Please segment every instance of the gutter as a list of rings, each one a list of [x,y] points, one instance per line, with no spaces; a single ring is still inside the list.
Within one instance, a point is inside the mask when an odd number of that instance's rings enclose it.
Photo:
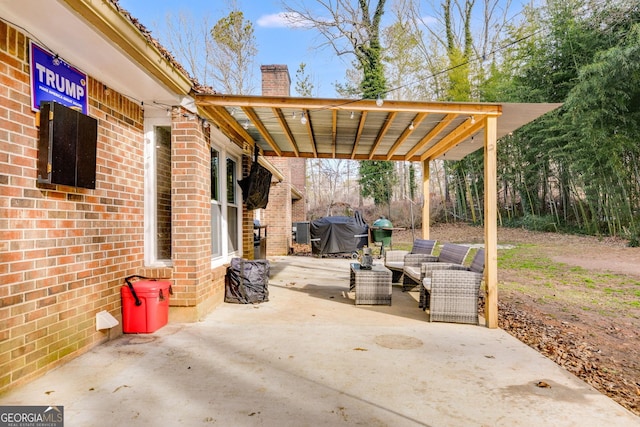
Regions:
[[[139,63],[145,70],[172,91],[178,94],[188,95],[195,83],[177,63],[168,58],[168,51],[165,55],[158,47],[159,43],[150,36],[143,33],[141,25],[137,26],[126,16],[122,13],[112,1],[108,0],[61,0],[71,9],[92,25],[102,34],[135,62]]]

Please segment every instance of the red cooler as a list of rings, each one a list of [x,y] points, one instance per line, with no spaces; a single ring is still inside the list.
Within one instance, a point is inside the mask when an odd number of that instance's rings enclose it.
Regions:
[[[123,286],[121,289],[123,320],[123,333],[152,333],[168,323],[169,298],[172,291],[170,282],[165,280],[144,279],[133,281],[130,276],[126,280],[128,285]],[[131,292],[130,286],[134,288],[134,293]]]

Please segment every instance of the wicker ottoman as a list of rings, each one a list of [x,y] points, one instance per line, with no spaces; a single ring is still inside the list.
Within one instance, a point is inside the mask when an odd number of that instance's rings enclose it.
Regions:
[[[352,263],[350,270],[350,290],[355,290],[355,304],[380,305],[391,305],[392,285],[392,272],[382,265],[373,265],[372,269],[366,270],[361,269],[359,263]]]

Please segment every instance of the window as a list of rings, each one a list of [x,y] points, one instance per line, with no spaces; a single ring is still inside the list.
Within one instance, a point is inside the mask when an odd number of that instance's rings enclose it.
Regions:
[[[145,238],[144,242],[145,264],[151,266],[170,266],[172,255],[172,206],[171,187],[172,183],[171,158],[171,127],[166,118],[159,118],[145,118],[145,167],[144,206]]]
[[[156,247],[155,258],[158,260],[171,260],[171,155],[171,131],[170,127],[163,127],[159,126],[155,128],[155,143],[156,175],[156,225],[155,229],[156,239]]]
[[[230,252],[234,252],[238,250],[238,211],[236,185],[236,163],[233,159],[227,158],[226,162],[227,202],[228,250]]]
[[[228,257],[233,256],[240,251],[241,224],[239,217],[241,210],[239,190],[237,180],[239,163],[236,157],[220,147],[212,146],[210,150],[211,156],[210,162],[211,170],[211,240],[212,259],[216,262],[224,262]]]
[[[222,247],[220,238],[222,229],[221,224],[222,220],[219,181],[220,168],[219,161],[219,152],[215,149],[211,147],[211,245],[212,257],[220,257],[222,254]]]

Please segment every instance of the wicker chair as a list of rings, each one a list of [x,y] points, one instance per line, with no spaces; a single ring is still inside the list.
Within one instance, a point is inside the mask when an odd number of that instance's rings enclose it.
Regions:
[[[426,270],[425,264],[439,263],[443,263],[463,265],[464,261],[470,250],[470,247],[451,243],[445,243],[442,248],[441,253],[437,256],[433,256],[429,259],[422,260],[414,263],[410,262],[405,262],[403,269],[403,291],[411,290],[417,288],[422,283]]]
[[[384,264],[388,269],[392,271],[392,282],[397,284],[401,280],[405,264],[414,265],[420,265],[420,263],[434,260],[436,257],[432,255],[433,250],[436,244],[437,240],[415,239],[411,251],[401,250],[393,250],[385,251],[385,257]]]
[[[469,268],[456,264],[431,263],[428,268],[422,283],[420,295],[420,307],[424,310],[429,309],[429,321],[436,321],[462,323],[479,324],[478,303],[481,283],[483,279],[485,254],[484,249],[480,249],[476,254]]]

